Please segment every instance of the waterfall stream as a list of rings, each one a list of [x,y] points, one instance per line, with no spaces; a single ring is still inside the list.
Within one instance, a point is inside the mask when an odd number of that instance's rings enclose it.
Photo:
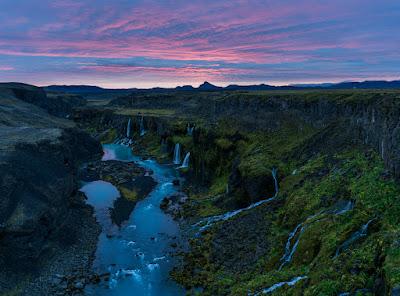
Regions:
[[[285,286],[285,285],[289,286],[293,286],[300,281],[309,278],[306,276],[299,276],[294,278],[289,281],[281,282],[275,284],[270,287],[264,289],[260,292],[253,294],[253,296],[258,296],[261,294],[268,294],[273,292],[279,288]]]
[[[302,234],[310,223],[308,222],[316,217],[325,213],[330,213],[336,215],[342,215],[347,212],[353,209],[354,205],[355,204],[351,201],[343,202],[338,204],[340,205],[334,210],[330,211],[321,211],[316,214],[307,217],[305,221],[297,225],[294,229],[289,235],[285,247],[285,252],[281,259],[281,264],[278,270],[281,270],[286,264],[290,263],[297,248]],[[321,219],[316,219],[316,220],[310,222],[312,223],[323,220]],[[292,244],[293,239],[297,236],[296,241]]]
[[[189,166],[190,152],[186,152],[188,153],[186,154],[182,164],[179,168],[188,168]]]
[[[281,259],[281,264],[278,270],[281,270],[286,264],[290,263],[297,248],[302,234],[310,223],[314,223],[318,221],[321,221],[321,219],[317,219],[310,222],[309,221],[320,215],[324,214],[325,212],[326,211],[321,211],[317,213],[310,216],[305,219],[305,221],[297,225],[293,231],[289,234],[285,247],[285,252]],[[296,233],[297,234],[297,238],[293,245],[292,244],[293,239],[296,237]]]
[[[193,225],[195,227],[202,225],[199,230],[199,234],[211,226],[215,223],[220,221],[224,221],[229,219],[244,211],[246,211],[254,208],[262,204],[269,202],[273,200],[277,197],[279,190],[277,178],[277,171],[274,167],[272,170],[272,176],[274,180],[275,192],[274,196],[270,198],[262,200],[252,204],[245,208],[243,208],[225,213],[220,215],[212,216],[204,219],[198,222]]]
[[[278,270],[281,270],[284,266],[285,265],[290,262],[297,248],[298,244],[300,240],[300,237],[304,230],[304,228],[303,223],[301,223],[296,226],[294,230],[290,233],[285,246],[285,252],[281,259],[281,264]],[[296,235],[298,232],[298,236],[296,242],[295,242],[292,247],[292,240]]]
[[[129,118],[127,126],[126,135],[127,138],[130,138],[131,126],[131,119]]]
[[[193,134],[194,128],[195,128],[193,124],[192,128],[189,123],[187,126],[187,134],[188,136],[192,136]]]
[[[181,163],[180,149],[180,145],[181,144],[177,143],[176,142],[174,150],[174,154],[173,163],[176,165],[182,164]]]
[[[368,232],[368,228],[371,222],[375,220],[374,219],[370,219],[369,221],[361,226],[360,229],[352,234],[349,239],[348,239],[340,245],[336,251],[335,256],[336,257],[344,250],[346,249],[352,244],[359,239],[363,237],[367,236]]]
[[[139,125],[140,125],[139,129],[140,135],[141,137],[145,135],[146,132],[144,126],[144,120],[143,115],[140,119]]]

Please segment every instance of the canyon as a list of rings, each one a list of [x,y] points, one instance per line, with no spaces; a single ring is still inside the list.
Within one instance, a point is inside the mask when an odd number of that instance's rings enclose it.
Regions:
[[[184,91],[119,93],[88,100],[81,94],[69,94],[22,84],[0,84],[0,184],[1,199],[0,218],[0,293],[7,295],[78,295],[98,291],[99,295],[125,290],[109,284],[121,276],[121,271],[95,270],[100,259],[99,248],[118,239],[152,199],[165,220],[179,228],[179,241],[164,240],[153,235],[169,248],[154,258],[170,257],[172,263],[161,272],[175,282],[168,287],[196,295],[400,295],[399,206],[400,150],[399,91],[395,89],[377,90],[259,90],[223,89]],[[107,233],[90,195],[79,191],[82,185],[97,181],[108,182],[120,194],[102,209],[116,233]],[[115,158],[115,150],[107,150],[108,145],[117,145],[135,156]],[[133,281],[138,279],[136,260],[123,269]],[[160,181],[156,170],[167,170],[170,174],[167,181]],[[157,191],[160,182],[166,182],[176,190]],[[156,168],[145,168],[150,160]],[[136,282],[131,288],[142,292]],[[162,296],[162,287],[153,294]],[[155,200],[152,192],[158,192]]]

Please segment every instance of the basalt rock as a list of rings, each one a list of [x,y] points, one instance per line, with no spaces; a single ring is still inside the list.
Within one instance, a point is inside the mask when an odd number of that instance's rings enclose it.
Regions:
[[[68,256],[67,246],[75,247],[81,243],[82,254],[89,250],[88,254],[94,251],[98,230],[90,208],[84,204],[83,197],[78,192],[77,168],[83,161],[101,156],[101,146],[87,134],[77,129],[73,123],[50,115],[45,110],[27,102],[38,102],[46,96],[41,89],[13,84],[9,89],[1,84],[0,95],[0,264],[3,268],[0,276],[0,293],[12,287],[24,277],[32,278],[32,274],[40,275],[52,256],[64,256]],[[80,238],[82,229],[92,232],[84,239]],[[73,224],[72,220],[85,222],[85,228]],[[31,291],[29,295],[47,295],[38,288],[38,293]],[[57,253],[62,244],[65,252]],[[73,260],[68,260],[70,266],[74,265]],[[87,260],[91,257],[85,255]],[[31,283],[28,279],[27,286]]]
[[[164,198],[161,203],[160,206],[161,209],[175,218],[173,219],[178,219],[184,216],[183,209],[183,207],[188,200],[188,198],[185,194],[180,192],[170,196]]]
[[[65,117],[69,118],[72,114],[74,108],[85,106],[87,101],[78,95],[56,94],[51,93],[47,94],[42,88],[37,87],[20,83],[0,83],[0,92],[3,93],[7,92],[7,93],[11,94],[18,99],[37,106],[45,110],[50,114],[60,117]]]

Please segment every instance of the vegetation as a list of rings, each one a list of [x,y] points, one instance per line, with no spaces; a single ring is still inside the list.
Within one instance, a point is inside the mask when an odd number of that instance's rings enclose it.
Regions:
[[[286,109],[277,115],[266,107],[257,113],[245,108],[238,115],[238,106],[270,106],[276,102],[308,108],[322,102],[336,107],[357,108],[361,106],[373,106],[383,114],[390,114],[398,110],[399,91],[375,91],[351,90],[322,92],[316,90],[299,92],[230,92],[194,95],[190,98],[180,97],[171,99],[165,109],[160,96],[157,110],[141,108],[147,104],[137,98],[130,98],[129,104],[146,114],[163,125],[163,146],[160,133],[154,128],[138,141],[138,152],[170,163],[174,145],[180,142],[183,152],[191,151],[190,169],[183,173],[188,181],[185,188],[189,196],[189,202],[184,205],[184,215],[190,222],[243,207],[274,194],[274,181],[271,175],[272,168],[278,169],[279,193],[276,200],[240,214],[226,221],[217,223],[190,241],[190,251],[184,255],[183,264],[172,272],[173,277],[186,287],[201,295],[246,295],[258,292],[279,282],[303,275],[308,277],[293,286],[284,286],[276,290],[275,295],[337,295],[343,292],[365,295],[374,294],[378,291],[388,291],[400,283],[400,256],[398,238],[399,234],[400,192],[399,185],[385,168],[380,155],[370,147],[354,141],[347,129],[348,122],[341,118],[321,125]],[[295,235],[292,244],[298,239],[298,245],[291,261],[279,269],[289,234],[302,222],[303,231]],[[366,234],[348,244],[349,238],[371,219]],[[186,127],[189,122],[196,125],[192,137],[187,134]],[[353,208],[347,211],[339,211],[350,202]],[[118,104],[125,101],[119,97]],[[187,114],[194,115],[189,120]]]
[[[161,116],[173,116],[175,113],[175,111],[170,109],[137,109],[125,108],[123,109],[118,109],[114,112],[117,114],[133,116],[138,116],[136,115],[141,114],[144,116],[156,116],[154,117]]]
[[[212,257],[215,235],[223,225],[217,226],[206,233],[199,239],[192,241],[192,252],[185,257],[187,263],[182,270],[174,271],[174,277],[188,287],[199,286],[206,287],[204,295],[246,295],[247,291],[257,291],[281,281],[286,281],[296,276],[307,275],[308,279],[294,286],[278,289],[276,295],[336,295],[341,292],[354,291],[365,288],[373,290],[376,279],[383,271],[392,283],[398,283],[398,262],[400,254],[388,245],[390,241],[398,232],[398,217],[394,217],[393,212],[400,212],[398,200],[399,187],[393,180],[383,178],[384,169],[378,155],[371,151],[354,148],[335,155],[330,159],[318,156],[306,163],[299,170],[298,175],[291,175],[282,180],[280,198],[285,202],[274,216],[267,215],[263,218],[267,221],[271,219],[273,224],[271,233],[266,233],[265,243],[271,245],[270,251],[264,256],[257,259],[257,263],[245,272],[237,271],[214,265]],[[299,223],[305,221],[307,217],[321,211],[326,211],[319,218],[308,223],[300,241],[292,262],[278,272],[279,263],[289,233]],[[363,224],[374,217],[378,218],[373,225],[368,236],[357,241],[336,258],[335,253],[338,247]],[[354,209],[342,215],[335,215],[328,212],[340,200],[352,200],[356,203]],[[387,251],[389,256],[380,267],[376,262],[377,258],[384,257]],[[252,225],[240,225],[250,231]],[[325,170],[327,172],[316,177],[315,174]],[[239,246],[226,246],[227,249]],[[241,220],[241,215],[234,219]]]
[[[111,128],[106,131],[105,132],[101,137],[100,140],[102,144],[106,144],[114,142],[117,138],[118,134],[117,130],[115,128]]]
[[[137,192],[133,190],[129,190],[129,189],[123,186],[119,186],[118,189],[122,196],[123,197],[128,200],[134,202],[136,202],[138,198],[138,196]]]

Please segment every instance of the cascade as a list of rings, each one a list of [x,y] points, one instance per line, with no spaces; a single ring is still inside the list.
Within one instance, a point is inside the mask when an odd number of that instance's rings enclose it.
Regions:
[[[175,145],[174,151],[174,155],[173,162],[175,165],[179,165],[181,163],[180,152],[180,145],[181,144],[177,143]]]
[[[144,128],[144,120],[143,115],[140,119],[140,129],[139,127],[140,131],[140,136],[144,136],[146,132]]]
[[[193,134],[194,128],[195,128],[193,124],[192,128],[188,122],[187,129],[187,134],[188,136],[192,136]]]
[[[363,237],[367,236],[368,232],[368,228],[370,224],[374,219],[371,219],[366,223],[361,226],[360,229],[353,233],[350,237],[350,238],[340,245],[336,251],[335,256],[336,257],[344,250],[348,248],[349,246],[359,239]]]
[[[277,178],[277,169],[273,168],[272,171],[272,176],[274,180],[275,192],[274,196],[270,198],[265,199],[252,204],[247,207],[232,211],[219,215],[209,217],[198,222],[193,225],[195,227],[204,224],[204,225],[200,227],[199,231],[200,233],[202,232],[211,226],[216,222],[221,221],[225,221],[231,218],[244,211],[246,211],[254,208],[262,204],[269,202],[273,200],[277,197],[279,190]]]
[[[188,168],[189,166],[190,152],[186,152],[188,153],[186,154],[182,164],[179,168]]]
[[[126,135],[127,138],[130,138],[131,124],[131,119],[129,118],[127,126]]]
[[[284,282],[280,282],[275,284],[268,288],[263,289],[261,293],[263,294],[267,294],[271,293],[277,289],[281,287],[286,285],[289,286],[293,286],[298,282],[307,278],[307,276],[298,276],[289,281]],[[255,296],[258,295],[260,295],[260,293],[256,293]]]
[[[310,215],[312,216],[307,217],[305,221],[297,225],[294,230],[290,233],[287,242],[285,246],[285,252],[281,259],[279,260],[282,262],[278,270],[281,270],[286,264],[290,263],[296,250],[300,240],[302,234],[306,228],[307,226],[307,222],[320,215],[324,213],[324,211],[321,211],[316,214]],[[295,236],[296,238],[296,233],[297,235],[297,239],[293,245],[292,247],[292,241]],[[318,219],[313,221],[310,223],[316,222],[321,220],[322,219]]]

